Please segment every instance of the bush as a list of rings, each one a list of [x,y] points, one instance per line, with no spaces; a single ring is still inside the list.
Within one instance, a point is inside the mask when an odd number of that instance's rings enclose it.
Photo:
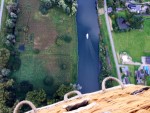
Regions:
[[[59,65],[60,69],[65,70],[67,69],[67,65],[63,63]]]
[[[66,35],[60,35],[62,36],[57,36],[56,43],[59,47],[60,46],[64,44],[64,42],[69,43],[73,40],[72,39],[70,36]]]
[[[33,53],[38,54],[40,53],[40,50],[35,48],[34,50],[33,48]]]
[[[42,14],[43,15],[47,15],[48,14],[48,10],[42,6],[41,5],[40,9],[39,9]]]
[[[20,88],[18,90],[23,93],[27,93],[28,91],[32,91],[33,89],[33,85],[28,81],[23,81],[19,84],[18,88]]]
[[[72,12],[71,11],[69,7],[66,7],[66,10],[65,10],[68,15]]]
[[[57,37],[55,42],[57,46],[61,46],[65,43],[64,42],[61,38],[62,37],[57,36],[59,37]]]
[[[48,86],[52,86],[54,82],[54,80],[52,76],[50,75],[48,76],[46,76],[43,81],[44,84]]]
[[[72,38],[71,37],[67,35],[63,35],[62,38],[66,43],[70,43],[72,40]]]

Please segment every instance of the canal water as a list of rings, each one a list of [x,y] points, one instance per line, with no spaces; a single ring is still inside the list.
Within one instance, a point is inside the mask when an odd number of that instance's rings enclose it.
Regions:
[[[82,86],[81,92],[83,93],[87,93],[92,92],[99,90],[99,88],[98,77],[100,72],[99,53],[99,33],[100,31],[98,21],[98,17],[96,9],[96,4],[95,0],[78,0],[78,9],[76,18],[77,22],[78,41],[78,54],[79,58],[78,63],[78,74],[77,83],[81,85],[79,86]],[[87,32],[89,34],[89,38],[87,40],[86,36]]]

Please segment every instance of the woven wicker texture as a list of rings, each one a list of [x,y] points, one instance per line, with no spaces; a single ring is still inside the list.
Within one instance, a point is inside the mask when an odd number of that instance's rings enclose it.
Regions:
[[[147,86],[134,85],[130,85],[132,86],[128,86],[123,89],[119,88],[115,88],[108,90],[104,93],[102,92],[98,92],[85,95],[81,95],[83,96],[80,98],[73,99],[66,101],[64,101],[54,105],[41,109],[37,110],[37,113],[60,113],[67,112],[64,106],[71,105],[88,99],[89,101],[89,106],[85,107],[82,107],[75,111],[70,112],[73,113],[78,113],[76,112],[83,113],[150,113],[150,89],[147,90],[135,95],[131,95],[131,93],[142,88],[146,87]],[[93,105],[91,104],[94,103]]]

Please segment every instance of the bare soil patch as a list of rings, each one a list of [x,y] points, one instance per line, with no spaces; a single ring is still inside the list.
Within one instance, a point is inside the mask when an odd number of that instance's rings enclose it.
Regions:
[[[22,25],[19,26],[26,26],[28,29],[27,33],[25,34],[24,35],[25,38],[31,34],[35,35],[34,36],[34,48],[36,48],[42,50],[49,48],[47,47],[54,43],[55,39],[57,35],[57,33],[55,27],[52,22],[51,19],[45,16],[42,16],[39,12],[39,1],[37,0],[20,0],[19,3],[20,8],[21,10],[18,23]],[[25,42],[27,41],[23,40],[21,41]]]

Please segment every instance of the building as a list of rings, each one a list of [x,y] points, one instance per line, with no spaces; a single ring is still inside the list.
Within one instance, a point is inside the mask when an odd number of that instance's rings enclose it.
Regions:
[[[142,63],[148,65],[150,65],[150,57],[148,57],[142,56],[141,59]]]
[[[150,57],[146,57],[145,59],[145,63],[148,64],[150,64]]]
[[[129,11],[133,13],[146,13],[146,11],[148,8],[148,6],[144,5],[140,5],[129,3],[126,4],[126,5]]]
[[[118,17],[117,19],[117,23],[120,30],[125,30],[129,28],[129,26],[126,21],[123,17]]]

